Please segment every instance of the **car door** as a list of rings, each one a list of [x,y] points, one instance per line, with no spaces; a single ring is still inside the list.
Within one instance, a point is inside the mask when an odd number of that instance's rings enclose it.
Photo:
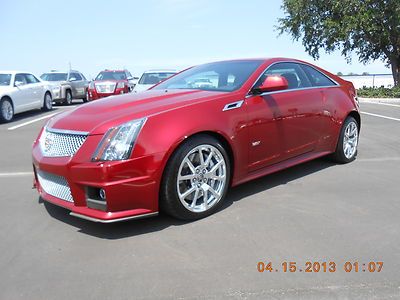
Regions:
[[[70,75],[76,80],[71,81],[71,84],[73,96],[75,98],[83,98],[85,94],[85,83],[82,77],[79,73],[75,72]]]
[[[15,88],[15,90],[12,95],[12,98],[14,106],[15,113],[21,112],[29,109],[30,105],[33,101],[34,97],[29,85],[27,83],[25,76],[21,73],[17,73],[14,78],[14,82],[13,84]]]
[[[27,85],[28,85],[31,92],[32,99],[28,106],[31,108],[36,108],[41,107],[44,100],[44,87],[42,83],[32,74],[28,73],[25,73],[24,75],[26,79]]]
[[[274,64],[268,68],[258,80],[254,87],[260,86],[267,76],[278,75],[285,77],[289,84],[287,90],[272,92],[268,92],[258,95],[250,95],[247,99],[250,123],[249,132],[250,143],[249,160],[250,160],[249,169],[251,171],[313,151],[319,138],[321,121],[320,117],[322,110],[322,94],[318,89],[314,89],[305,73],[297,63],[282,62]]]

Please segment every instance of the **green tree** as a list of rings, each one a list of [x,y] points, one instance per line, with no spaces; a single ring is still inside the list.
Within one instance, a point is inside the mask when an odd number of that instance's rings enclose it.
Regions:
[[[319,52],[321,48],[328,53],[339,49],[347,60],[351,62],[351,53],[355,52],[358,56],[360,62],[365,63],[379,59],[385,62],[391,69],[396,87],[400,85],[400,0],[283,0],[282,7],[285,13],[284,17],[279,19],[279,33],[289,32],[296,41],[301,39],[306,51],[315,59],[319,59]]]
[[[338,72],[337,75],[339,76],[343,76],[343,73],[342,72]]]

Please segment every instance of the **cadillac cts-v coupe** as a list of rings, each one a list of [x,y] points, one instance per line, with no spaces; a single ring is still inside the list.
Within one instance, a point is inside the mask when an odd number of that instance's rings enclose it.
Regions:
[[[33,162],[36,187],[43,199],[70,210],[72,215],[86,219],[105,223],[155,215],[161,210],[175,217],[187,220],[199,219],[216,211],[223,201],[229,188],[258,177],[329,154],[339,163],[347,163],[355,160],[361,121],[355,89],[351,83],[308,63],[292,59],[274,58],[225,61],[206,64],[190,68],[162,82],[143,93],[114,96],[114,100],[100,100],[60,114],[50,119],[41,131],[33,146]]]

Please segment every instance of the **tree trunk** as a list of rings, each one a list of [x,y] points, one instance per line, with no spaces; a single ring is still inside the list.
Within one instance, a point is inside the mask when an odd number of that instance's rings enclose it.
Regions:
[[[400,58],[398,57],[392,57],[390,60],[391,67],[392,71],[392,75],[394,80],[394,85],[395,87],[400,86]]]

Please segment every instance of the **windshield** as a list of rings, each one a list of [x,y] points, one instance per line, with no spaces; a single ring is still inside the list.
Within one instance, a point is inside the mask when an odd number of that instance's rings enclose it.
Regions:
[[[10,85],[11,78],[11,74],[0,74],[0,86],[6,86]]]
[[[100,72],[95,79],[96,80],[126,80],[127,78],[125,72],[121,71],[102,71],[104,72]]]
[[[176,73],[174,72],[153,72],[149,73],[149,72],[143,74],[138,83],[138,84],[153,85],[158,83],[170,77]]]
[[[45,81],[67,81],[67,78],[68,74],[66,73],[45,73],[41,75],[40,78]]]
[[[250,60],[248,61],[233,61],[212,63],[194,67],[183,72],[157,85],[154,89],[195,89],[215,91],[233,91],[239,89],[255,70],[261,65],[262,61],[260,60]]]

